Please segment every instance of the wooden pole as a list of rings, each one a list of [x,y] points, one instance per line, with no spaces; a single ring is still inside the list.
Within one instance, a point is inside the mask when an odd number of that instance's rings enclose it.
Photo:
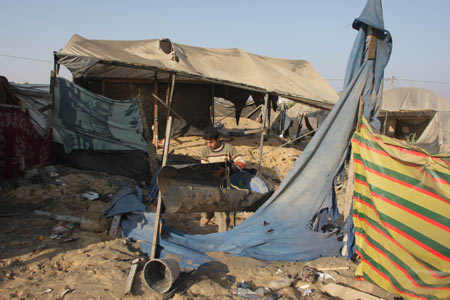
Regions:
[[[181,120],[186,122],[183,117],[180,116],[177,112],[167,105],[165,104],[163,100],[159,98],[156,94],[152,94],[153,97],[158,101],[168,110],[174,115]]]
[[[143,125],[144,135],[147,142],[147,151],[149,163],[152,173],[153,174],[155,173],[158,168],[158,164],[156,156],[156,149],[152,142],[149,129],[148,127],[147,118],[142,101],[140,95],[137,99],[137,101],[140,113],[140,117],[142,125]]]
[[[57,62],[56,61],[56,56],[54,56],[54,67],[52,72],[51,73],[51,82],[52,98],[51,109],[48,111],[47,118],[48,116],[47,125],[48,126],[46,135],[52,134],[52,127],[53,119],[52,121],[55,102],[55,89],[57,84],[58,66]]]
[[[157,151],[159,143],[158,129],[159,131],[158,123],[159,125],[158,112],[158,103],[156,100],[154,103],[154,116],[153,121],[154,119],[153,132],[153,142]],[[158,91],[157,72],[155,72],[154,83],[154,94],[158,95]]]
[[[215,85],[212,85],[212,106],[211,104],[212,110],[211,112],[212,122],[213,127],[215,123],[215,97],[214,99],[215,93]]]
[[[387,123],[388,117],[388,113],[386,110],[385,117],[383,127],[383,134],[386,135],[386,130],[388,129],[386,129],[388,122]]]
[[[104,79],[102,79],[102,95],[105,96],[106,96],[106,80]]]
[[[160,232],[160,226],[159,226],[162,201],[161,196],[161,192],[159,192],[158,195],[157,205],[155,215],[154,234],[153,232],[152,248],[151,252],[150,259],[154,259],[156,256],[156,252],[158,240],[159,230]],[[167,159],[169,151],[170,137],[171,130],[172,124],[172,117],[169,109],[166,125],[165,137],[164,142],[164,149],[163,153],[162,168],[167,164]],[[174,73],[171,77],[171,82],[170,91],[168,99],[168,106],[171,107],[176,77]]]
[[[374,60],[376,56],[377,40],[373,33],[373,28],[370,26],[368,26],[367,34],[368,34],[368,50],[367,59],[370,60]]]
[[[361,124],[362,124],[362,120],[364,105],[364,100],[362,96],[360,96],[359,109],[358,111],[357,124],[356,128],[357,132],[360,132]]]
[[[259,161],[257,166],[257,170],[260,171],[261,163],[262,163],[263,149],[263,145],[265,134],[266,127],[266,123],[268,107],[268,94],[265,94],[264,100],[265,98],[265,103],[262,123],[262,130],[260,142],[260,154]]]

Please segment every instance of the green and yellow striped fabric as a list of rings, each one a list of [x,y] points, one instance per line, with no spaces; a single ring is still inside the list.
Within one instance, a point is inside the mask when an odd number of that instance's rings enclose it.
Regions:
[[[353,135],[352,144],[354,155],[354,172],[353,217],[355,233],[355,250],[362,260],[356,271],[356,277],[365,279],[383,288],[391,293],[397,294],[406,299],[450,299],[450,154],[430,155],[419,148],[408,147],[385,136],[374,134],[364,119],[361,130]]]

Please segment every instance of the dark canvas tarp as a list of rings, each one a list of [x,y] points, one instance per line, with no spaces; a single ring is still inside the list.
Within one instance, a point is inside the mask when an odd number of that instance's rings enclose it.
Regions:
[[[354,128],[360,97],[364,97],[365,109],[371,120],[377,110],[382,89],[383,72],[391,53],[391,41],[390,34],[384,30],[381,2],[376,0],[369,0],[360,18],[355,20],[354,27],[359,30],[354,49],[349,60],[350,73],[347,77],[345,89],[340,99],[278,189],[254,215],[229,231],[205,235],[189,235],[176,232],[164,226],[165,238],[158,241],[161,246],[161,256],[169,254],[180,257],[181,266],[195,265],[209,259],[204,253],[208,252],[221,251],[236,255],[248,256],[266,260],[310,260],[323,256],[336,256],[343,245],[339,231],[324,232],[320,230],[330,216],[332,220],[337,214],[333,184],[334,179],[342,166]],[[126,235],[138,240],[151,241],[153,227],[153,214],[134,214],[128,214],[122,224]],[[366,58],[364,47],[366,43],[366,25],[372,26],[379,30],[376,58],[371,61]],[[149,250],[150,242],[141,242],[143,249]],[[313,227],[319,229],[314,232]]]
[[[304,101],[312,104],[330,108],[338,97],[329,84],[322,78],[307,60],[293,60],[273,58],[249,53],[241,49],[230,49],[204,48],[173,43],[167,39],[140,40],[132,41],[90,40],[75,34],[61,51],[55,54],[57,63],[62,64],[68,68],[76,78],[143,79],[153,80],[156,72],[158,80],[167,81],[169,72],[177,73],[177,82],[206,82],[220,84],[263,93],[270,93]]]
[[[55,86],[55,99],[53,117],[53,126],[61,137],[61,139],[67,153],[75,149],[104,150],[136,150],[147,151],[147,144],[142,135],[142,126],[138,106],[136,99],[115,101],[91,92],[76,85],[63,78],[57,78]]]

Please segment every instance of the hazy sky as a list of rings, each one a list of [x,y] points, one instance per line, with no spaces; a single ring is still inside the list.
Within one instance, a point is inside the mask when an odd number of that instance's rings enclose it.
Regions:
[[[341,91],[347,62],[356,34],[350,25],[360,14],[367,0],[321,0],[263,1],[237,0],[217,1],[209,0],[173,1],[100,1],[0,0],[0,75],[6,76],[11,81],[26,81],[32,83],[48,83],[50,71],[53,67],[53,52],[63,48],[74,33],[90,39],[131,40],[162,38],[166,37],[177,43],[211,48],[240,48],[256,54],[280,58],[308,60],[336,91]],[[450,0],[383,0],[383,7],[385,28],[391,32],[393,39],[393,52],[385,72],[385,79],[395,76],[394,87],[413,86],[427,88],[450,100]],[[71,78],[69,71],[62,71],[64,77]],[[385,81],[385,88],[389,88],[393,82]]]

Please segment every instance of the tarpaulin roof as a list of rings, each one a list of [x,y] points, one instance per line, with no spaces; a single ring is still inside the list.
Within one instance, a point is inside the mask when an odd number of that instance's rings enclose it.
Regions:
[[[443,152],[450,153],[450,101],[447,99],[431,91],[421,88],[409,87],[407,88],[394,88],[385,91],[383,97],[381,111],[393,116],[400,118],[403,116],[407,118],[414,117],[426,117],[431,118],[430,122],[415,143],[431,153]]]
[[[405,88],[395,88],[384,91],[381,108],[382,111],[398,112],[399,111],[450,111],[450,100],[447,99],[429,90],[421,88],[411,87]]]
[[[133,41],[101,40],[90,40],[75,34],[61,51],[55,53],[56,62],[64,65],[77,77],[137,79],[153,79],[156,71],[159,79],[168,79],[168,72],[173,72],[177,74],[177,81],[213,82],[261,92],[275,94],[314,105],[329,108],[337,101],[338,95],[325,80],[321,77],[310,63],[305,60],[293,60],[274,58],[249,53],[239,48],[225,49],[197,47],[173,43],[168,39],[137,40]]]

